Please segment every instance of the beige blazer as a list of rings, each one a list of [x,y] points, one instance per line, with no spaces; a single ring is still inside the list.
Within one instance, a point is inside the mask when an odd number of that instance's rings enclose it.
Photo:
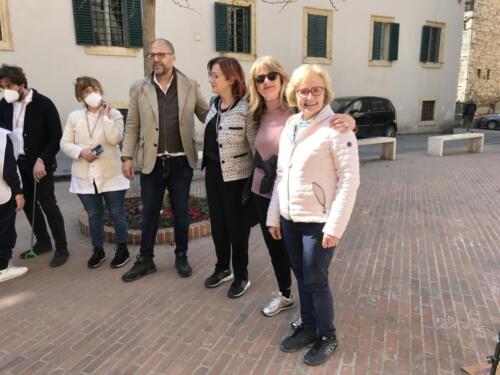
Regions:
[[[73,160],[71,171],[72,176],[84,179],[88,178],[88,174],[90,163],[84,159],[79,157],[81,150],[85,148],[93,148],[100,144],[105,151],[93,163],[98,169],[104,178],[110,178],[121,174],[121,154],[119,146],[123,136],[123,118],[120,112],[112,108],[107,116],[100,117],[100,121],[97,125],[91,138],[87,127],[86,114],[86,109],[79,109],[70,113],[60,142],[60,147],[63,152]]]
[[[129,93],[130,97],[122,151],[122,155],[128,157],[134,157],[135,152],[137,157],[137,164],[143,174],[150,174],[155,165],[158,151],[159,123],[158,105],[156,89],[151,82],[151,75],[133,83]],[[194,137],[194,114],[203,123],[209,108],[202,96],[197,82],[189,78],[180,71],[175,69],[177,80],[180,134],[183,148],[191,167],[196,169],[197,159],[197,154]]]

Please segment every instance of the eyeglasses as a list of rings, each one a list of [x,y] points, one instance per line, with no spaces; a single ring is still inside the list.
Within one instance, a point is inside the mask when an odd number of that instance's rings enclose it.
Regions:
[[[160,52],[158,53],[148,53],[147,55],[148,59],[153,60],[154,60],[155,57],[158,57],[159,59],[163,59],[166,55],[170,56],[175,54],[172,52]]]
[[[324,87],[314,87],[310,89],[303,88],[305,89],[302,89],[296,90],[296,94],[300,96],[301,97],[306,98],[311,94],[314,96],[321,96],[325,89]]]
[[[275,81],[279,74],[276,72],[269,72],[268,74],[264,74],[258,75],[255,77],[255,81],[257,84],[261,84],[265,82],[266,76],[269,81]]]

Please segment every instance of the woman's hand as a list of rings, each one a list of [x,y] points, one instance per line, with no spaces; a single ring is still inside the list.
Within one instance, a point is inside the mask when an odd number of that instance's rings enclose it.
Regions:
[[[270,227],[272,226],[268,227],[269,232],[274,240],[282,240],[281,231],[279,227]]]
[[[107,102],[103,102],[102,105],[103,111],[103,115],[106,116],[109,114],[111,107]]]
[[[336,237],[328,235],[329,234],[324,234],[323,238],[322,243],[323,248],[327,249],[328,248],[334,247],[338,245],[340,239]]]
[[[354,118],[349,115],[345,114],[335,114],[330,120],[330,127],[331,127],[340,131],[340,132],[355,131],[356,129],[356,123],[354,119]]]
[[[93,153],[93,152],[91,148],[85,148],[81,150],[79,157],[81,157],[90,163],[91,163],[97,159],[99,158]]]

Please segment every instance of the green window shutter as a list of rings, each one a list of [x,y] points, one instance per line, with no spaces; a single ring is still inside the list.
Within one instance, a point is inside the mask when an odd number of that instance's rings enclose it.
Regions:
[[[381,58],[381,48],[382,44],[381,40],[382,34],[382,23],[380,22],[374,22],[373,36],[372,51],[372,60],[380,60]]]
[[[308,14],[308,22],[307,45],[307,57],[327,57],[327,25],[328,17],[320,15]]]
[[[142,16],[141,1],[137,0],[126,0],[126,17],[128,29],[127,47],[136,48],[143,48],[143,39]]]
[[[73,0],[73,9],[75,28],[76,40],[76,44],[81,45],[94,45],[95,41],[94,37],[90,1],[86,0]]]
[[[390,61],[397,61],[398,59],[398,54],[399,34],[400,24],[398,23],[391,23],[390,26],[390,34],[389,51],[389,55],[388,57]]]
[[[420,61],[425,63],[429,61],[429,49],[430,39],[431,27],[429,26],[423,26],[422,31],[421,45],[420,56]]]
[[[432,27],[431,30],[430,46],[429,57],[429,61],[432,62],[438,62],[439,58],[439,53],[440,39],[441,29],[437,27]]]
[[[243,31],[244,45],[243,52],[246,53],[250,53],[251,51],[251,22],[250,7],[247,7],[243,8]]]
[[[215,3],[215,25],[216,51],[228,51],[228,5],[220,3]]]

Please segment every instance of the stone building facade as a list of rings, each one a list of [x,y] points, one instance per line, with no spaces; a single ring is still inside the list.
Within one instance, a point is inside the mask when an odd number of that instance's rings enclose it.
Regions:
[[[495,110],[495,105],[500,102],[500,30],[497,23],[500,18],[500,0],[468,0],[465,5],[463,38],[459,76],[457,99],[461,103],[472,100],[478,105],[478,112],[487,112]]]

